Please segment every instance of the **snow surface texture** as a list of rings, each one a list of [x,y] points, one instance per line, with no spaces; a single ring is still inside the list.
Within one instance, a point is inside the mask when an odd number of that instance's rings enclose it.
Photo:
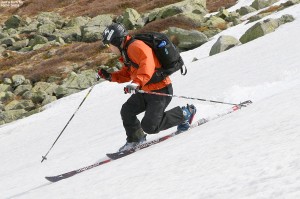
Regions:
[[[73,198],[126,198],[176,198],[227,199],[238,198],[257,199],[284,198],[295,199],[300,198],[300,76],[300,55],[298,47],[300,43],[300,4],[276,13],[269,17],[277,18],[284,14],[292,14],[296,20],[281,26],[274,32],[248,43],[208,58],[210,48],[219,36],[199,48],[182,54],[189,70],[187,76],[183,77],[178,73],[172,76],[174,87],[174,94],[236,103],[250,99],[255,103],[246,108],[175,137],[169,140],[126,157],[101,166],[56,183],[47,182],[43,177],[59,174],[83,167],[105,158],[105,153],[116,151],[125,141],[125,135],[119,113],[121,106],[129,96],[124,94],[122,90],[126,84],[119,84],[104,82],[95,87],[73,119],[49,155],[47,160],[41,164],[41,156],[47,152],[88,91],[84,91],[59,100],[47,106],[46,111],[0,127],[0,198],[50,198],[68,199]],[[225,110],[229,106],[175,98],[168,108],[193,102],[198,109],[197,118],[206,117]],[[241,24],[220,33],[239,37],[253,24]],[[176,130],[172,128],[156,135],[148,135],[148,141]],[[239,1],[239,6],[249,4],[249,1]],[[195,57],[200,59],[195,62],[190,61]]]

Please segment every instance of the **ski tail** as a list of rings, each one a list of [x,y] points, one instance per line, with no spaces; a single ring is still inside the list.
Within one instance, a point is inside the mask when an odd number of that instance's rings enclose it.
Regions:
[[[62,174],[55,176],[48,176],[44,177],[49,181],[52,182],[56,182],[73,176],[84,171],[88,170],[93,168],[107,163],[113,160],[109,159],[106,159],[104,160],[91,165],[78,169]]]

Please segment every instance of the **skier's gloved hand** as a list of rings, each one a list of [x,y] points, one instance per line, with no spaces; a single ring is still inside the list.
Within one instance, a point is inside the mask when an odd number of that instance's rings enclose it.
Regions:
[[[100,69],[97,74],[97,80],[99,81],[100,78],[107,79],[105,80],[111,81],[111,74],[106,71],[107,70],[101,69]]]
[[[125,88],[124,86],[124,92],[125,94],[129,93],[134,94],[138,91],[135,91],[139,89],[139,85],[138,85],[134,83],[130,83],[132,84],[128,84]]]

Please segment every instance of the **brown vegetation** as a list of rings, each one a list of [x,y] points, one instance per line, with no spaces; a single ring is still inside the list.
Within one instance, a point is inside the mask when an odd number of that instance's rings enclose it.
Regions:
[[[28,53],[24,54],[12,53],[14,54],[4,59],[0,59],[0,76],[5,77],[10,77],[14,74],[18,73],[23,75],[34,82],[37,81],[42,80],[46,81],[50,76],[55,76],[64,77],[70,72],[66,69],[72,67],[72,64],[76,63],[77,67],[76,70],[87,69],[96,69],[99,65],[108,63],[111,58],[106,54],[100,52],[105,52],[105,49],[101,48],[100,42],[95,42],[93,43],[76,43],[70,44],[60,48],[56,47],[54,48],[46,47],[42,49]]]
[[[207,0],[207,9],[211,12],[219,11],[217,10],[221,7],[223,7],[228,8],[236,4],[237,0]]]
[[[102,1],[94,0],[63,0],[65,1],[57,0],[26,0],[23,5],[19,8],[15,9],[8,9],[0,8],[0,13],[7,12],[16,14],[23,15],[31,16],[43,11],[54,11],[59,13],[63,16],[88,16],[92,17],[101,14],[113,13],[114,14],[121,14],[125,9],[130,7],[134,8],[139,12],[144,12],[155,8],[160,7],[182,1],[183,0],[112,0],[100,0]],[[235,4],[237,0],[207,0],[207,9],[211,12],[217,11],[221,7],[227,8]]]
[[[271,6],[264,10],[258,13],[258,14],[271,13],[279,10],[283,7],[281,5],[277,5],[275,6]]]
[[[197,26],[196,24],[191,21],[191,20],[179,17],[170,17],[168,18],[154,21],[150,23],[149,23],[140,30],[136,31],[139,32],[144,32],[155,31],[160,32],[167,29],[169,27],[176,27],[189,30],[191,29],[195,29]]]
[[[110,13],[117,14],[121,14],[126,8],[131,7],[136,9],[137,11],[142,12],[166,5],[182,1],[180,0],[113,0],[115,1],[109,0],[76,0],[78,1],[70,0],[63,0],[65,1],[57,0],[27,0],[20,8],[16,10],[16,14],[24,15],[35,15],[42,11],[54,11],[59,13],[63,16],[88,16],[93,17],[100,14],[105,14]]]
[[[9,52],[6,58],[0,58],[0,79],[6,77],[10,77],[14,74],[22,74],[27,78],[33,81],[47,80],[51,76],[58,76],[63,78],[73,69],[73,65],[76,64],[76,70],[90,69],[94,69],[103,64],[110,65],[114,65],[114,59],[101,48],[100,42],[88,43],[83,43],[79,42],[60,47],[46,47],[42,49],[24,54]],[[6,19],[8,15],[15,14],[30,16],[34,15],[42,11],[54,11],[59,13],[63,16],[77,16],[84,15],[92,17],[101,14],[109,13],[120,14],[128,7],[132,7],[141,13],[152,9],[181,1],[182,0],[93,0],[26,0],[22,6],[16,9],[0,8],[0,24]],[[138,32],[151,31],[161,31],[173,26],[185,29],[200,29],[193,22],[182,18],[172,17],[162,20],[158,20],[148,24]],[[229,7],[235,4],[237,0],[207,0],[207,7],[209,11],[215,11],[222,7]],[[205,30],[207,27],[203,27]]]

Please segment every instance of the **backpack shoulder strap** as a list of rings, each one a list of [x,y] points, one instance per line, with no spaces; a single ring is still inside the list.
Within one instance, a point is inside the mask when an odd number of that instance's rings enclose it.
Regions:
[[[138,64],[135,63],[131,61],[127,53],[128,48],[130,44],[134,42],[136,40],[133,36],[129,41],[127,41],[121,53],[122,53],[124,60],[124,62],[125,66],[129,67],[132,66],[136,68],[140,67],[138,65]]]

